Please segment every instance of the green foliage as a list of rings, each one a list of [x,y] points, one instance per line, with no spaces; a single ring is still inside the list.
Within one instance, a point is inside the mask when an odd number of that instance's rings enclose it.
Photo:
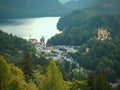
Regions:
[[[73,82],[71,87],[70,90],[89,90],[89,88],[87,86],[87,82],[85,81],[76,81],[74,82]]]
[[[5,59],[1,56],[0,57],[0,90],[37,90],[37,88],[33,81],[30,80],[28,83],[25,81],[25,78],[22,70],[14,65],[12,64],[8,64]]]
[[[22,58],[20,57],[22,57],[24,52],[28,52],[31,53],[35,52],[35,48],[34,45],[33,45],[25,40],[21,38],[19,38],[15,36],[11,35],[13,34],[8,34],[0,30],[0,54],[4,56],[6,60],[10,63],[15,63],[17,66]]]
[[[4,58],[0,55],[0,90],[10,90],[8,89],[9,87],[9,82],[11,77],[10,72],[9,66],[8,65]]]
[[[95,82],[95,90],[112,90],[111,86],[110,85],[105,76],[105,74],[102,70],[96,79]]]
[[[95,71],[97,73],[102,70],[104,69],[106,74],[107,74],[107,77],[110,81],[115,82],[116,80],[116,78],[120,77],[120,74],[118,70],[120,69],[120,65],[119,61],[120,57],[119,55],[120,51],[120,47],[119,45],[120,41],[119,39],[115,39],[109,40],[101,41],[94,39],[89,40],[86,44],[85,44],[82,46],[81,46],[79,51],[73,55],[73,58],[83,67],[87,69],[89,69]],[[88,52],[86,52],[86,48],[88,48],[91,50]]]
[[[27,90],[27,84],[24,79],[16,76],[14,77],[13,77],[10,83],[10,85],[9,90]],[[30,89],[29,88],[29,90],[30,90]],[[32,89],[31,88],[31,90],[32,90]]]
[[[69,62],[71,61],[64,60],[64,62],[60,63],[62,62],[56,62],[58,67],[59,67],[61,72],[62,72],[64,80],[71,81],[82,80],[86,80],[87,78],[87,76],[85,72],[84,74],[84,69],[83,68],[78,66],[74,63]]]
[[[46,0],[7,0],[7,2],[3,0],[1,0],[0,3],[0,12],[2,12],[0,16],[0,19],[15,18],[19,18],[23,17],[21,18],[28,17],[33,17],[48,16],[52,16],[50,15],[54,16],[57,16],[62,14],[63,13],[62,6],[58,1],[59,0],[50,0],[52,1]],[[47,7],[50,6],[49,8]],[[51,12],[52,11],[54,12]]]
[[[36,64],[39,64],[43,67],[48,65],[49,64],[49,60],[47,59],[46,58],[44,55],[40,54],[37,56],[39,57],[33,56],[34,60],[33,62]]]
[[[33,81],[29,81],[28,83],[28,87],[27,90],[38,90],[34,82]]]
[[[45,43],[45,39],[43,35],[42,38],[39,40],[43,43]]]
[[[110,84],[107,79],[105,75],[104,71],[100,71],[98,75],[94,76],[96,75],[92,74],[88,77],[88,82],[87,80],[88,84],[88,88],[91,90],[112,90],[112,86],[111,88]]]
[[[101,14],[100,15],[93,13],[91,13],[83,11],[75,10],[77,11],[75,11],[67,16],[61,18],[58,23],[58,29],[63,30],[63,33],[58,34],[53,37],[49,40],[48,39],[48,44],[53,45],[81,45],[85,43],[91,38],[96,37],[97,33],[97,29],[100,27],[104,27],[105,28],[109,30],[107,31],[109,31],[111,35],[109,35],[113,38],[118,37],[120,38],[119,28],[120,24],[120,15]]]
[[[27,90],[28,85],[27,84],[25,81],[24,75],[22,70],[12,64],[11,63],[10,68],[11,74],[12,76],[10,80],[10,83],[9,90]]]
[[[62,31],[64,32],[59,34],[58,34],[53,37],[49,40],[48,39],[48,44],[53,45],[81,45],[91,38],[95,37],[97,34],[97,30],[99,27],[103,27],[108,29],[111,35],[111,37],[116,37],[114,36],[120,37],[119,29],[120,23],[120,13],[118,8],[119,8],[120,1],[116,0],[108,2],[107,0],[101,1],[97,0],[93,0],[97,3],[95,3],[91,6],[88,8],[76,10],[71,13],[60,18],[58,23],[57,24],[57,28]],[[78,2],[92,2],[90,1],[84,1],[78,0]]]
[[[96,77],[94,73],[93,73],[89,75],[88,74],[88,79],[87,80],[88,86],[87,86],[90,90],[94,90],[95,86],[95,79]]]
[[[102,1],[94,0],[96,1],[93,6],[80,10],[76,10],[69,14],[65,16],[61,17],[57,25],[57,28],[62,31],[64,31],[61,33],[56,35],[49,40],[48,39],[48,44],[53,45],[81,45],[81,47],[79,51],[73,55],[74,60],[78,62],[82,67],[95,71],[97,74],[100,70],[104,69],[107,75],[106,77],[112,82],[116,82],[117,78],[119,78],[120,77],[119,68],[120,70],[120,65],[119,61],[120,57],[119,55],[120,51],[120,33],[119,29],[120,23],[120,18],[119,7],[120,1],[118,0],[110,0],[108,4],[108,1],[106,0],[100,0]],[[97,31],[99,27],[102,27],[107,29],[110,33],[111,41],[109,37],[107,40],[103,41],[96,40],[97,32]],[[91,50],[88,52],[86,52],[86,48],[88,48]]]
[[[65,86],[65,81],[64,81],[61,73],[53,60],[51,60],[49,66],[47,68],[46,74],[43,80],[43,82],[40,86],[40,90],[67,90],[67,86]]]
[[[25,55],[21,63],[21,67],[23,71],[27,82],[31,79],[32,79],[33,71],[32,59],[29,53],[25,53]]]

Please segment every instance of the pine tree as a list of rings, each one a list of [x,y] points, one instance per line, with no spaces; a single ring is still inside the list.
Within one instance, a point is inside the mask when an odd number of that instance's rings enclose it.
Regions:
[[[112,89],[108,81],[107,80],[106,76],[105,75],[104,71],[101,71],[97,77],[95,81],[95,90],[111,90]]]
[[[43,43],[45,43],[45,39],[43,35],[42,38],[39,40]]]
[[[28,86],[26,82],[25,83],[25,79],[23,73],[21,69],[12,64],[8,66],[10,66],[10,69],[12,76],[10,80],[9,90],[27,90],[27,86]]]
[[[46,75],[43,82],[44,83],[40,86],[40,90],[68,90],[66,85],[65,84],[65,80],[64,82],[63,77],[61,73],[56,65],[56,63],[52,60],[51,59],[49,66],[48,65]]]
[[[89,90],[94,90],[94,86],[95,78],[95,74],[94,73],[89,75],[88,76],[88,81],[87,79],[88,85],[88,87],[91,89]]]
[[[0,57],[0,90],[10,90],[8,89],[9,85],[10,78],[11,76],[10,75],[10,71],[9,66],[6,61],[1,55]]]
[[[27,83],[31,78],[32,80],[33,69],[32,60],[29,54],[30,53],[26,53],[23,59],[22,63],[21,67],[22,65],[22,70],[23,70]]]

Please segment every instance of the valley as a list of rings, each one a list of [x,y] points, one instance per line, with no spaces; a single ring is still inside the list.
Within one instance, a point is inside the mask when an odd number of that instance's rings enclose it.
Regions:
[[[6,0],[0,0],[0,90],[120,90],[120,30],[119,25],[120,27],[120,0],[58,0]]]

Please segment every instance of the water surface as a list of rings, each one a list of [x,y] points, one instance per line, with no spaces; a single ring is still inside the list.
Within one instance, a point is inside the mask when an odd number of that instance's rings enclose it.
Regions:
[[[40,40],[41,37],[44,36],[46,40],[46,41],[50,38],[56,34],[60,33],[60,32],[57,28],[56,26],[58,21],[60,17],[44,17],[40,18],[35,18],[19,19],[12,19],[7,21],[9,22],[5,24],[1,24],[0,27],[0,29],[10,34],[11,32],[13,35],[17,35],[16,36],[24,38],[24,39],[35,38],[38,40]]]

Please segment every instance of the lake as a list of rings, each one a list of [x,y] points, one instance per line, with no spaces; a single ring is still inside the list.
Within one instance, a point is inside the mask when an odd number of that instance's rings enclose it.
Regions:
[[[39,39],[43,36],[45,37],[45,41],[46,41],[53,36],[57,34],[61,33],[57,28],[57,23],[60,17],[42,17],[38,18],[33,18],[17,19],[11,19],[6,21],[9,22],[5,24],[5,23],[0,25],[0,29],[4,31],[5,32],[9,33],[9,34],[11,33],[16,36],[24,38],[24,39],[35,38],[38,40],[41,40]]]

